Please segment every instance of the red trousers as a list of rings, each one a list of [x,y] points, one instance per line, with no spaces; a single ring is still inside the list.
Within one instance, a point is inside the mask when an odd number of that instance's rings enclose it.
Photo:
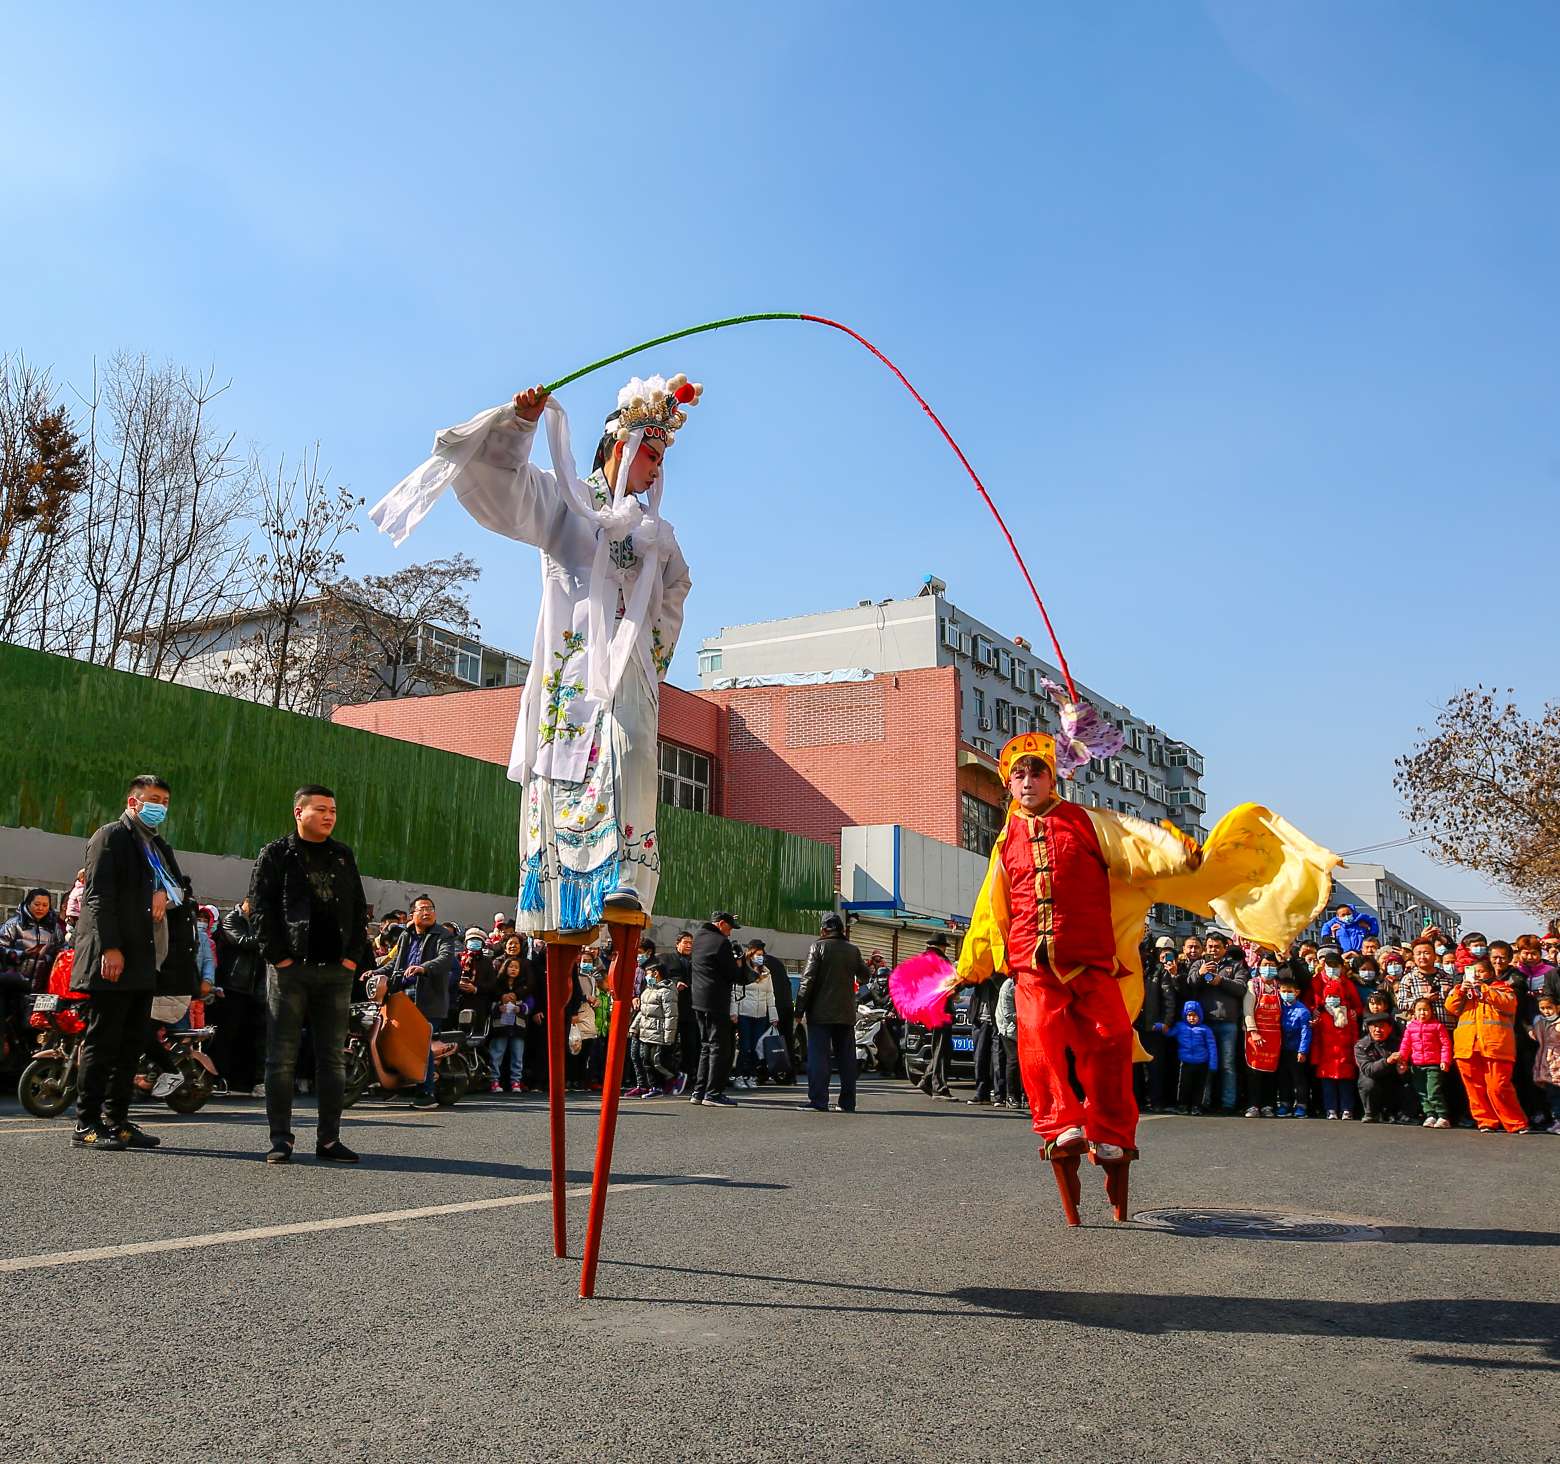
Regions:
[[[1049,1142],[1069,1127],[1082,1126],[1090,1141],[1134,1148],[1138,1111],[1132,1084],[1132,1028],[1114,974],[1087,968],[1065,984],[1046,967],[1014,972],[1020,1070],[1032,1113],[1034,1130]],[[1072,1050],[1077,1075],[1087,1097],[1081,1104],[1068,1080],[1067,1051]]]
[[[1467,1058],[1457,1058],[1456,1063],[1463,1080],[1470,1113],[1479,1128],[1503,1127],[1512,1132],[1528,1127],[1528,1121],[1517,1098],[1512,1078],[1513,1063],[1476,1054]]]

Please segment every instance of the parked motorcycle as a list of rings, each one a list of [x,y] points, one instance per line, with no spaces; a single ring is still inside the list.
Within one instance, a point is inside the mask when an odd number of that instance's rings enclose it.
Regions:
[[[82,1040],[85,1028],[84,1000],[48,993],[34,996],[27,1025],[45,1036],[20,1076],[17,1097],[24,1108],[38,1118],[57,1117],[76,1101]],[[161,1100],[175,1112],[186,1114],[197,1112],[212,1096],[216,1075],[215,1065],[204,1050],[204,1043],[216,1029],[207,1027],[163,1034],[183,1083]],[[153,1082],[161,1074],[143,1056],[137,1077]],[[145,1100],[150,1094],[138,1087],[135,1097]]]
[[[384,1099],[403,1094],[414,1084],[404,1083],[393,1089],[378,1085],[371,1049],[383,1018],[383,1006],[374,1000],[351,1004],[344,1054],[345,1072],[344,1107],[351,1107],[368,1095]],[[470,1030],[473,1013],[461,1011],[462,1026],[455,1032],[434,1034],[433,1044],[435,1060],[435,1095],[440,1106],[451,1106],[474,1087],[482,1072],[479,1044],[486,1034],[474,1039]]]
[[[890,1074],[898,1073],[901,1057],[900,1046],[893,1030],[890,1009],[875,1006],[858,1005],[854,1033],[858,1070],[865,1072],[875,1071]]]

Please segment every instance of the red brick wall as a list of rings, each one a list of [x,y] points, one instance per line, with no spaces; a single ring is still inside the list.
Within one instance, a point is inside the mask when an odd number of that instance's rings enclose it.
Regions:
[[[500,764],[508,764],[521,695],[520,687],[504,687],[408,697],[339,708],[331,718],[338,723]],[[722,709],[681,688],[662,684],[659,725],[660,737],[710,756],[714,764],[711,812],[722,813],[720,789],[724,744]]]
[[[837,844],[842,825],[896,823],[947,843],[959,843],[957,672],[951,666],[880,675],[867,682],[797,687],[769,687],[702,693],[703,698],[724,708],[729,718],[724,773],[724,814]]]

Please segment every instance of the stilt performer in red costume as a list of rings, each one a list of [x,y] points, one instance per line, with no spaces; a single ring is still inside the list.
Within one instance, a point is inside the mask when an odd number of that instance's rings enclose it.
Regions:
[[[906,995],[912,1021],[955,985],[977,983],[1005,970],[1015,979],[1020,1071],[1045,1159],[1052,1163],[1068,1224],[1079,1225],[1079,1163],[1085,1155],[1104,1171],[1106,1193],[1118,1222],[1128,1216],[1128,1167],[1138,1156],[1131,1062],[1146,1058],[1131,1025],[1142,1003],[1143,979],[1137,950],[1149,904],[1163,901],[1218,918],[1252,940],[1283,949],[1324,906],[1336,858],[1263,807],[1244,804],[1220,821],[1204,846],[1174,828],[1067,801],[1058,781],[1093,757],[1108,757],[1120,748],[1120,732],[1093,711],[1050,688],[1061,705],[1062,739],[1038,732],[1015,736],[1002,751],[998,769],[1013,801],[993,852],[956,972]],[[1086,1097],[1080,1102],[1068,1079],[1069,1050]]]

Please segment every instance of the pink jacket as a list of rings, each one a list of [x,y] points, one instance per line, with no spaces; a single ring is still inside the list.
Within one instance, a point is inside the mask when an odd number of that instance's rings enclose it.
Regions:
[[[1453,1059],[1453,1046],[1450,1030],[1438,1020],[1421,1021],[1416,1019],[1408,1022],[1403,1031],[1399,1051],[1406,1055],[1411,1065],[1416,1067],[1449,1065]]]

